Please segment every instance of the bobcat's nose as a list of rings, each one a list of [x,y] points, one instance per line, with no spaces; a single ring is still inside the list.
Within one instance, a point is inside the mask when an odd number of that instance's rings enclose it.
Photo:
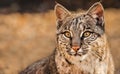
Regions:
[[[72,48],[76,53],[80,48],[80,46],[72,46]]]

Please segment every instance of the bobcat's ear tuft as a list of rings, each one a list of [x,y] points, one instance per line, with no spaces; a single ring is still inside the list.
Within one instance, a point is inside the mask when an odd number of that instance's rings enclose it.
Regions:
[[[100,2],[96,2],[98,3],[93,4],[89,9],[87,13],[88,14],[92,15],[94,18],[104,18],[104,10],[102,4]]]
[[[68,16],[70,15],[70,12],[65,8],[61,5],[57,3],[55,6],[55,10],[54,8],[56,16],[58,20],[63,20]]]

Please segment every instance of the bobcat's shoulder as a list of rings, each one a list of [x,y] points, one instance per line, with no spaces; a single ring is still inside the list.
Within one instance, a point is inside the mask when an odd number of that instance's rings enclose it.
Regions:
[[[35,62],[29,66],[24,70],[19,73],[20,74],[58,74],[55,61],[54,58],[54,54],[50,55],[50,56],[43,59],[39,60],[36,62]]]

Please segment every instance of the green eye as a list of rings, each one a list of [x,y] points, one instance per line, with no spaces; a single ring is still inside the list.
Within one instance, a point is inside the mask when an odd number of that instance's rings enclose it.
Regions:
[[[65,34],[64,35],[69,38],[71,37],[71,33],[67,31],[63,33]]]
[[[87,37],[91,35],[91,32],[89,31],[87,31],[83,33],[83,37]]]

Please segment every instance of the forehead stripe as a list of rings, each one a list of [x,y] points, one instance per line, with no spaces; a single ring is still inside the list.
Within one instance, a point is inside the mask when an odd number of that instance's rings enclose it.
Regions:
[[[83,30],[83,26],[81,25],[80,24],[84,22],[80,17],[78,18],[76,18],[74,22],[76,22],[72,25],[75,25],[78,30],[79,28]]]

